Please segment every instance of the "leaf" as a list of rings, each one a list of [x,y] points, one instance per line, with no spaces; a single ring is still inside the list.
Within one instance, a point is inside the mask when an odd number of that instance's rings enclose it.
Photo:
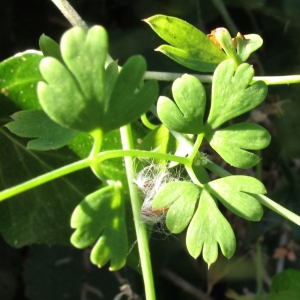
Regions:
[[[156,209],[164,208],[170,206],[166,216],[166,224],[169,230],[173,233],[179,233],[183,231],[187,226],[191,219],[194,213],[196,203],[198,199],[200,192],[199,187],[194,184],[190,182],[182,182],[178,181],[176,182],[172,182],[165,185],[161,188],[155,196],[153,200],[152,207]]]
[[[61,42],[61,51],[66,67],[59,61],[51,57],[47,57],[43,59],[40,65],[40,69],[43,76],[47,83],[43,82],[39,82],[38,87],[38,94],[41,106],[51,119],[63,126],[68,127],[82,131],[90,132],[99,127],[103,119],[104,79],[104,64],[107,56],[108,40],[107,34],[104,28],[100,26],[94,26],[86,34],[82,28],[75,27],[67,31],[63,36]]]
[[[42,52],[45,57],[49,56],[55,58],[59,61],[63,63],[63,59],[61,54],[60,47],[54,40],[44,34],[43,33],[39,40],[39,45]]]
[[[248,59],[251,54],[252,53],[262,46],[263,42],[262,38],[259,35],[255,34],[242,35],[238,33],[236,38],[237,48],[237,54],[239,55],[243,62],[244,62]]]
[[[300,272],[297,270],[292,269],[288,269],[276,275],[272,278],[272,282],[270,292],[270,300],[279,300],[283,299],[294,300],[298,300],[300,292]]]
[[[74,130],[65,128],[52,121],[42,110],[24,110],[26,111],[21,111],[14,114],[10,117],[15,121],[9,123],[5,125],[11,132],[21,137],[34,138],[38,138],[34,140],[29,141],[27,145],[28,149],[43,151],[57,149],[66,145],[75,138],[78,132]]]
[[[205,136],[212,148],[228,163],[233,166],[238,168],[242,168],[246,169],[254,166],[261,160],[257,155],[245,150],[259,150],[264,148],[268,146],[270,142],[271,137],[268,131],[262,127],[256,124],[250,123],[240,123],[232,125],[220,130],[213,132],[206,133]]]
[[[200,201],[197,209],[188,228],[186,240],[187,248],[190,254],[196,259],[201,253],[203,247],[203,258],[209,266],[216,261],[218,256],[218,244],[219,244],[224,257],[231,258],[235,251],[236,243],[234,233],[229,223],[221,213],[218,208],[214,200],[207,190],[204,189],[201,194]]]
[[[263,184],[258,180],[254,178],[247,176],[239,175],[234,176],[230,176],[218,179],[205,184],[205,189],[221,201],[224,206],[231,211],[237,215],[245,219],[253,221],[259,221],[263,214],[263,210],[261,204],[251,194],[263,194],[267,192]]]
[[[71,227],[76,229],[71,238],[72,244],[78,248],[85,248],[95,244],[91,253],[91,261],[100,267],[104,265],[111,259],[110,270],[117,270],[125,265],[127,253],[127,237],[126,226],[124,216],[124,202],[121,195],[121,182],[115,182],[106,187],[99,190],[89,195],[77,206],[72,215],[71,220]]]
[[[168,98],[163,96],[159,98],[157,107],[159,119],[170,129],[178,132],[198,134],[203,131],[203,118],[205,110],[206,94],[203,86],[198,79],[190,75],[186,74],[175,80],[172,87],[173,94],[176,104]]]
[[[37,82],[43,79],[40,73],[38,68],[39,64],[43,57],[40,51],[29,50],[25,52],[20,53],[0,63],[0,90],[1,94],[8,98],[22,109],[39,109],[40,107],[37,96],[36,91]]]
[[[73,210],[86,194],[90,193],[99,185],[99,181],[95,177],[90,170],[86,169],[61,178],[11,198],[5,201],[0,203],[0,232],[4,239],[12,246],[18,248],[36,243],[64,245],[69,245],[70,241],[71,229],[69,224],[71,215]],[[0,128],[0,142],[1,146],[0,157],[1,167],[0,190],[12,187],[58,168],[74,162],[79,159],[67,148],[63,148],[49,152],[34,152],[27,149],[23,139],[12,134],[5,128]]]
[[[163,45],[157,48],[156,50],[161,52],[180,64],[188,68],[202,72],[213,72],[219,63],[227,59],[227,57],[222,50],[219,49],[206,35],[190,24],[180,19],[163,15],[156,15],[144,20],[158,35],[173,46]]]
[[[147,81],[140,89],[136,90],[142,80],[147,67],[145,59],[141,56],[133,56],[126,61],[114,85],[109,102],[106,103],[105,110],[104,119],[101,124],[101,126],[105,132],[115,129],[132,122],[139,118],[144,113],[148,111],[153,103],[157,100],[158,94],[158,85],[156,81]]]
[[[235,72],[235,64],[233,60],[226,60],[220,64],[214,73],[212,88],[212,103],[207,123],[207,127],[214,129],[221,125],[225,122],[250,110],[260,104],[264,99],[267,93],[267,87],[265,83],[261,81],[259,81],[248,87],[254,75],[254,71],[251,65],[245,63],[240,65]]]

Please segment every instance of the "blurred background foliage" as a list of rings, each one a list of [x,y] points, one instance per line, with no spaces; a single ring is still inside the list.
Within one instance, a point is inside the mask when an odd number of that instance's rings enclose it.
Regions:
[[[242,34],[255,33],[261,35],[265,43],[249,60],[256,70],[256,76],[268,76],[300,74],[300,0],[158,0],[73,0],[69,1],[89,25],[101,24],[108,30],[110,41],[110,55],[121,64],[131,55],[140,54],[147,58],[149,71],[180,72],[190,72],[153,49],[164,43],[142,20],[158,13],[182,18],[206,33],[218,27],[227,27],[234,37],[239,30]],[[159,231],[153,234],[151,240],[151,252],[157,291],[157,299],[187,300],[192,299],[242,299],[238,295],[251,295],[269,291],[271,279],[274,275],[288,268],[300,270],[299,248],[300,242],[300,228],[266,209],[262,221],[257,223],[249,222],[236,217],[223,209],[224,213],[231,223],[237,236],[237,250],[235,256],[229,261],[222,257],[208,270],[201,258],[194,260],[186,253],[184,233],[175,237]],[[57,246],[35,245],[18,249],[11,248],[2,238],[0,244],[0,300],[78,299],[143,299],[143,284],[139,273],[128,267],[112,275],[106,268],[98,269],[90,264],[88,251],[80,251],[67,246]],[[296,213],[300,213],[300,85],[269,86],[269,93],[263,104],[240,118],[264,125],[272,135],[271,145],[261,153],[262,162],[258,168],[246,171],[234,170],[223,164],[230,172],[258,176],[264,182],[271,198]],[[0,21],[0,61],[26,49],[38,49],[38,40],[43,33],[59,41],[61,36],[70,26],[50,0],[1,0]],[[170,95],[171,83],[161,83],[161,94]],[[211,153],[209,158],[217,162],[219,158]],[[210,153],[209,149],[202,150]],[[91,192],[90,186],[86,191]]]

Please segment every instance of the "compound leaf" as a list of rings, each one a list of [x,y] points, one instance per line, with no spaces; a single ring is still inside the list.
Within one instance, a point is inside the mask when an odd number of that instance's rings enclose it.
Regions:
[[[201,194],[200,201],[197,209],[188,228],[186,240],[187,248],[190,254],[196,259],[201,253],[203,247],[203,258],[209,265],[215,262],[218,256],[218,243],[220,246],[221,250],[225,257],[230,258],[234,254],[236,245],[234,233],[229,223],[221,213],[209,192],[204,189]]]
[[[206,94],[203,86],[198,79],[191,75],[185,74],[182,77],[175,80],[172,87],[173,94],[176,104],[168,98],[163,96],[159,98],[157,107],[158,115],[161,120],[169,129],[184,133],[198,134],[203,131],[203,118],[205,110]]]
[[[119,269],[125,265],[127,253],[127,234],[126,230],[124,204],[121,194],[121,185],[119,182],[115,182],[106,187],[99,190],[87,196],[75,209],[71,218],[71,227],[76,229],[71,238],[72,244],[78,248],[85,248],[95,244],[91,253],[91,261],[98,266],[102,266],[111,260],[110,269],[115,270]]]
[[[261,205],[257,199],[250,194],[263,194],[267,192],[263,184],[258,180],[252,177],[240,175],[235,176],[230,176],[218,179],[205,184],[205,189],[221,201],[224,206],[231,211],[237,215],[245,219],[253,221],[259,221],[263,214],[263,209]]]
[[[257,155],[244,149],[253,150],[259,150],[264,148],[268,146],[270,142],[271,137],[268,131],[262,127],[256,124],[250,123],[238,123],[240,124],[235,124],[214,132],[211,131],[205,135],[212,148],[228,163],[234,167],[247,169],[252,167],[258,163],[260,159]]]
[[[164,208],[170,206],[166,216],[166,224],[169,230],[173,233],[179,233],[183,231],[187,226],[191,219],[194,213],[196,203],[198,199],[200,192],[199,187],[194,184],[190,182],[182,182],[178,181],[176,182],[172,182],[165,185],[161,188],[155,196],[153,200],[152,207],[156,209]]]
[[[73,140],[78,133],[77,131],[63,127],[54,122],[48,117],[44,111],[40,110],[25,110],[13,114],[11,117],[14,121],[5,125],[11,132],[21,137],[32,138],[36,138],[35,140],[29,141],[27,145],[28,149],[43,151],[57,149],[66,145]]]
[[[212,88],[212,102],[207,124],[210,128],[214,129],[216,128],[225,122],[250,110],[260,104],[264,99],[267,93],[267,87],[265,83],[261,81],[256,82],[252,85],[248,87],[253,77],[254,73],[253,67],[245,63],[241,64],[235,71],[235,62],[232,60],[226,60],[219,65],[214,73]]]
[[[219,63],[227,59],[226,54],[215,45],[206,35],[190,24],[180,19],[163,15],[156,15],[144,20],[144,21],[149,24],[154,31],[163,39],[173,46],[163,45],[156,49],[180,64],[188,68],[202,72],[213,72]]]

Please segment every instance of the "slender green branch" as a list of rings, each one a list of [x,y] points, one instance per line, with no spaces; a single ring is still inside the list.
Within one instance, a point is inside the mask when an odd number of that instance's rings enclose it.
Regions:
[[[71,5],[67,0],[51,0],[61,12],[65,17],[71,24],[73,26],[77,26],[83,28],[86,32],[89,28],[88,26],[85,22]],[[113,60],[109,54],[107,54],[106,63],[106,65],[113,61]]]
[[[100,164],[99,163],[105,160],[127,156],[140,157],[152,158],[157,159],[163,159],[177,162],[183,164],[188,164],[189,160],[186,158],[173,155],[154,152],[149,151],[135,150],[113,150],[109,151],[103,152],[94,157],[90,157],[68,165],[45,174],[37,177],[21,184],[5,190],[0,193],[0,202],[11,197],[21,193],[55,179],[74,172],[91,166],[96,163]]]
[[[263,81],[268,85],[294,84],[300,83],[300,75],[289,75],[285,76],[254,76],[252,81],[253,83],[257,81]],[[173,81],[178,78],[185,74],[181,73],[159,72],[147,71],[144,76],[144,79],[147,80],[169,81]],[[196,77],[197,79],[203,83],[212,83],[213,76],[212,75],[208,75],[190,74]]]
[[[147,231],[146,227],[144,223],[140,222],[140,218],[141,204],[139,192],[134,182],[133,157],[124,157],[130,195],[133,214],[138,246],[145,289],[146,300],[156,300],[155,292],[149,248]],[[134,145],[132,137],[131,126],[127,125],[120,129],[123,148],[125,150],[130,150],[134,148]]]
[[[193,161],[199,149],[203,139],[204,135],[204,133],[202,133],[197,136],[197,139],[193,147],[191,152],[189,153],[188,157],[191,161],[192,164],[193,162]]]
[[[141,120],[144,125],[151,130],[153,130],[158,126],[156,125],[151,123],[148,119],[146,115],[147,114],[143,114],[141,117]]]
[[[163,72],[147,71],[144,76],[144,79],[147,80],[169,81],[173,81],[178,78],[185,74],[181,73],[177,73]],[[190,74],[196,77],[200,81],[204,83],[212,83],[212,80],[213,76],[212,75],[208,75]]]
[[[55,170],[40,176],[36,177],[35,178],[16,186],[7,189],[1,192],[0,193],[0,202],[11,197],[21,193],[55,179],[71,173],[82,169],[90,166],[92,162],[91,161],[90,159],[85,159],[74,163]]]
[[[85,30],[87,31],[88,30],[88,26],[87,25],[82,19],[72,6],[71,6],[69,2],[65,0],[51,0],[57,7],[65,17],[72,25],[73,26],[77,26],[81,27]]]
[[[97,129],[90,133],[94,140],[93,147],[90,153],[89,158],[94,161],[99,153],[101,149],[103,137],[103,133],[101,129]],[[99,178],[102,178],[100,177],[101,171],[99,165],[99,164],[96,160],[91,167],[95,175]]]

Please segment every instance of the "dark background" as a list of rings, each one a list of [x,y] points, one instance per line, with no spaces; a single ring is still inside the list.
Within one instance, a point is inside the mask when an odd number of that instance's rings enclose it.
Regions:
[[[262,222],[253,223],[234,217],[225,211],[226,217],[229,218],[237,236],[237,250],[234,258],[228,261],[220,255],[218,261],[208,270],[201,257],[197,260],[192,259],[187,253],[184,247],[184,234],[175,237],[156,232],[151,239],[151,258],[153,263],[158,299],[206,299],[196,290],[197,297],[182,289],[178,279],[171,279],[168,272],[172,272],[203,292],[210,291],[212,299],[226,299],[225,294],[230,288],[240,294],[251,292],[255,293],[257,288],[255,264],[260,250],[264,268],[266,272],[263,288],[268,292],[270,279],[279,270],[290,268],[300,269],[299,249],[300,229],[266,209]],[[102,293],[105,299],[113,299],[118,293],[123,279],[130,283],[132,290],[143,299],[143,288],[141,276],[129,267],[119,272],[117,277],[104,268],[100,270],[90,265],[87,252],[66,247],[38,245],[17,249],[10,248],[4,240],[0,240],[0,300],[18,299],[100,299]],[[220,14],[220,7],[207,0],[75,0],[71,2],[88,25],[101,24],[108,30],[110,41],[110,55],[121,64],[131,55],[140,54],[146,57],[149,71],[183,72],[187,70],[153,50],[162,43],[150,27],[140,20],[156,14],[163,14],[178,17],[187,21],[206,33],[217,27],[229,27]],[[300,183],[299,179],[300,153],[300,85],[271,86],[265,103],[243,118],[264,125],[272,134],[272,143],[262,154],[262,178],[271,198],[300,215]],[[256,75],[287,75],[300,74],[300,0],[253,0],[223,0],[233,22],[242,34],[257,33],[264,39],[264,45],[249,60],[256,70]],[[1,61],[19,52],[29,49],[38,49],[38,39],[44,33],[59,42],[61,35],[71,26],[50,0],[0,0],[0,57]],[[161,84],[162,93],[168,93],[171,83]],[[284,263],[282,268],[279,264],[280,259],[274,257],[274,253],[279,253]],[[231,32],[234,37],[237,32]]]

